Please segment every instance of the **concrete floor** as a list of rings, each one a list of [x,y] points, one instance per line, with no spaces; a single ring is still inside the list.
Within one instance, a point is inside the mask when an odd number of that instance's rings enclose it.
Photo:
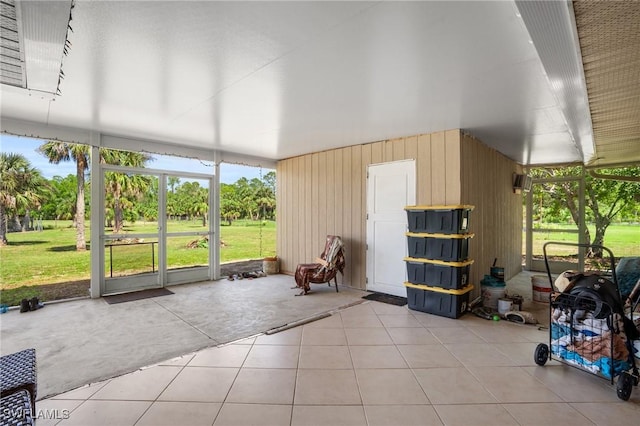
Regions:
[[[516,425],[637,425],[640,417],[640,391],[635,388],[629,401],[621,401],[608,381],[556,361],[549,361],[543,368],[534,364],[533,353],[537,344],[550,338],[548,329],[502,321],[488,321],[467,313],[457,320],[433,315],[379,302],[367,301],[335,312],[330,316],[273,334],[256,336],[177,357],[115,378],[95,383],[39,401],[36,406],[39,426],[102,425],[135,426],[190,425],[215,426],[246,425],[293,426],[472,425],[477,426]]]
[[[37,349],[38,369],[38,397],[42,398],[71,390],[81,386],[121,375],[174,357],[256,335],[298,321],[311,318],[362,301],[367,292],[341,287],[339,293],[326,285],[313,285],[311,295],[294,298],[298,291],[290,288],[295,284],[292,276],[285,275],[274,275],[262,278],[231,281],[222,280],[169,287],[176,294],[111,305],[100,299],[87,299],[51,304],[38,311],[23,313],[13,310],[0,317],[1,354],[7,354],[31,347]],[[521,294],[525,301],[523,309],[534,313],[541,323],[548,323],[548,305],[531,302],[531,273],[523,272],[507,283],[508,294]]]
[[[1,353],[6,354],[32,347],[37,351],[38,373],[38,399],[58,394],[86,384],[114,377],[146,366],[201,349],[215,346],[251,336],[297,321],[316,316],[361,301],[366,292],[342,287],[339,293],[326,285],[312,285],[312,294],[302,297],[293,297],[298,291],[290,288],[295,284],[293,277],[285,275],[275,275],[251,280],[247,279],[234,281],[222,280],[169,287],[175,294],[142,300],[110,305],[102,299],[86,299],[45,305],[43,309],[25,313],[14,310],[0,316]]]

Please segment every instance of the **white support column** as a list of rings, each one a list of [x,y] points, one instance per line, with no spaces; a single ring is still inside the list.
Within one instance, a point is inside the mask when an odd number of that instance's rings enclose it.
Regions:
[[[532,189],[526,193],[526,203],[525,207],[526,213],[526,223],[526,237],[525,245],[526,243],[525,264],[525,270],[532,270],[533,234],[532,230],[533,224],[533,189]]]
[[[167,284],[167,227],[162,225],[166,223],[166,209],[167,175],[163,173],[158,176],[158,216],[157,221],[158,225],[158,278],[159,280],[158,285],[164,288]]]
[[[209,212],[210,234],[209,254],[210,276],[210,280],[215,280],[220,278],[220,152],[214,151],[214,168],[212,182],[209,189],[209,201],[210,207]]]
[[[579,181],[579,189],[578,212],[579,219],[578,228],[579,235],[578,242],[582,244],[587,244],[591,241],[585,241],[585,233],[586,229],[585,216],[585,170],[583,166],[581,172],[581,177]],[[578,256],[578,270],[583,272],[585,261],[585,253],[586,251],[584,247],[579,247]]]
[[[91,204],[90,209],[91,215],[90,222],[91,226],[90,231],[90,261],[91,269],[90,292],[91,298],[100,298],[104,289],[104,245],[101,237],[104,223],[104,185],[100,160],[100,134],[93,132],[90,134],[91,152],[91,164],[90,168],[91,184]]]

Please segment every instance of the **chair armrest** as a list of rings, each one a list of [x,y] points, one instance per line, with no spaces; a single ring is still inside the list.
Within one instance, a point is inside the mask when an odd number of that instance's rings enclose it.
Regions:
[[[318,263],[324,266],[325,267],[326,267],[330,264],[325,260],[320,258],[315,258],[315,263]]]

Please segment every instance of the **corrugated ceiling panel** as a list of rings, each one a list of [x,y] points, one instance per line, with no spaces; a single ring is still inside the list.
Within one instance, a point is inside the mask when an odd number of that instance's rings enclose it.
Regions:
[[[8,62],[13,63],[12,59],[19,62],[20,60],[20,52],[18,51],[6,48],[5,47],[4,42],[0,45],[2,46],[0,50],[0,57],[1,55],[3,61],[7,61]]]
[[[3,0],[0,4],[0,70],[0,83],[24,88],[26,86],[25,82],[23,64],[21,60],[18,26],[16,10],[14,0]]]
[[[581,58],[577,49],[577,41],[573,29],[573,18],[568,4],[564,2],[544,2],[516,1],[517,7],[525,24],[542,62],[555,95],[559,102],[577,148],[582,153],[583,161],[588,163],[594,156],[594,145],[587,97],[583,74]]]
[[[590,105],[597,156],[590,164],[605,166],[609,164],[640,162],[640,1],[591,1],[573,3],[577,28],[584,64],[586,82]]]
[[[23,24],[23,31],[26,73],[27,77],[27,88],[50,93],[57,93],[60,74],[62,66],[63,54],[72,6],[72,0],[64,1],[38,2],[25,2],[21,4],[21,20]]]
[[[15,1],[13,0],[3,0],[0,4],[0,14],[9,18],[15,21],[16,17],[15,5]]]
[[[16,74],[21,75],[21,68],[19,64],[4,62],[3,60],[0,64],[0,69],[2,70],[3,74],[6,72],[12,73]]]

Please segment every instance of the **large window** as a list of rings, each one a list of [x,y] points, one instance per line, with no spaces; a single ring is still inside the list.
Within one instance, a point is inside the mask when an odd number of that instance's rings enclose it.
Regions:
[[[607,252],[603,253],[597,246],[603,246],[611,250],[616,258],[640,255],[640,228],[638,224],[638,211],[640,211],[640,183],[627,179],[616,179],[616,176],[631,177],[640,175],[640,168],[633,167],[599,170],[599,174],[592,175],[581,167],[534,168],[530,172],[534,179],[532,189],[527,198],[529,215],[525,223],[527,266],[534,270],[543,270],[544,266],[539,262],[542,258],[542,245],[550,241],[570,244],[548,246],[547,258],[554,262],[560,262],[558,269],[581,269],[599,265],[607,261]],[[592,245],[583,251],[570,246],[577,243]],[[604,180],[600,175],[609,176]]]

